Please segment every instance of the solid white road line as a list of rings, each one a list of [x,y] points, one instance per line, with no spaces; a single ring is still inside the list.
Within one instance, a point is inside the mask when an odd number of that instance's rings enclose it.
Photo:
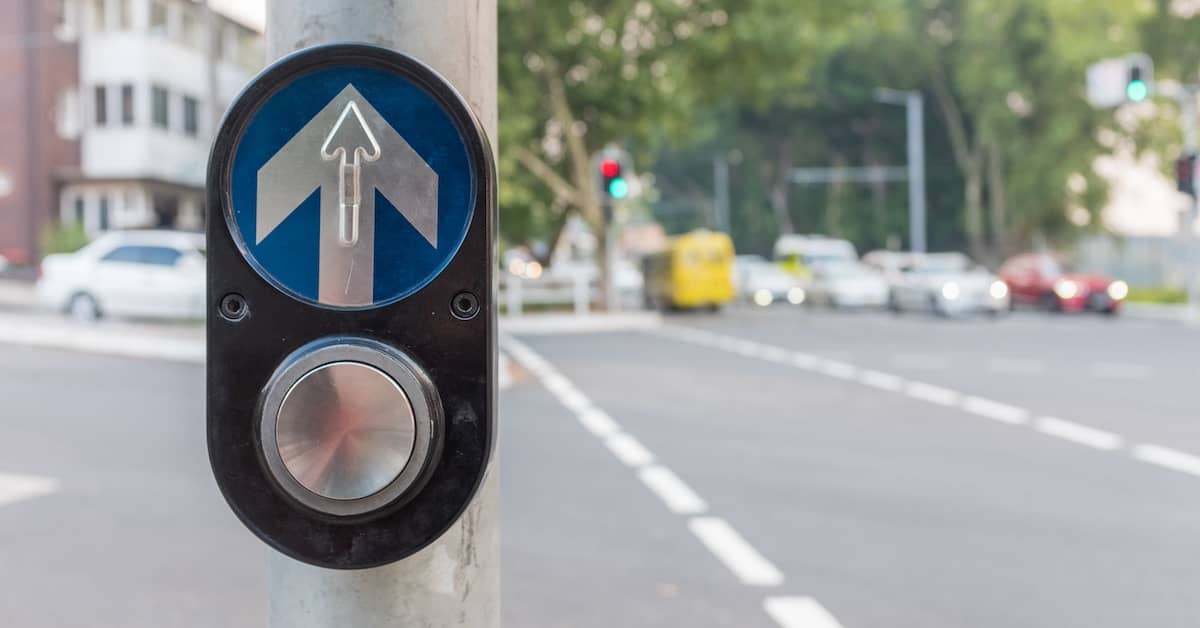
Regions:
[[[783,582],[783,574],[756,550],[731,526],[723,518],[713,517],[694,517],[689,522],[689,528],[712,553],[719,559],[747,586],[777,586]]]
[[[980,397],[968,396],[962,399],[961,405],[964,410],[973,414],[1005,423],[1014,425],[1027,423],[1030,417],[1030,412],[1022,408]]]
[[[842,628],[841,624],[820,604],[814,599],[807,597],[771,597],[764,600],[764,611],[783,628]]]
[[[560,402],[566,407],[574,413],[580,414],[592,407],[592,403],[583,393],[573,386],[564,390],[557,395]]]
[[[692,515],[703,513],[707,508],[707,504],[689,487],[671,471],[663,466],[654,465],[642,468],[639,473],[639,477],[645,485],[663,501],[673,513]]]
[[[1162,446],[1151,444],[1140,444],[1133,447],[1131,455],[1138,460],[1169,469],[1193,475],[1200,476],[1200,457]]]
[[[1039,417],[1035,423],[1035,429],[1042,433],[1067,440],[1071,442],[1101,450],[1109,451],[1117,449],[1122,445],[1122,438],[1116,434],[1054,417]]]
[[[1149,379],[1153,374],[1153,369],[1149,365],[1130,363],[1096,363],[1089,365],[1088,372],[1092,377],[1109,379],[1132,380]]]
[[[873,370],[865,369],[860,372],[859,379],[863,384],[879,389],[892,392],[898,392],[903,388],[904,380],[896,375]]]
[[[945,406],[952,406],[956,404],[960,398],[961,394],[953,390],[921,382],[914,381],[909,383],[906,389],[907,394],[913,398]]]
[[[985,363],[988,370],[998,373],[1013,374],[1035,375],[1044,373],[1047,369],[1045,364],[1040,361],[1022,358],[991,358]]]
[[[807,370],[811,370],[817,367],[821,362],[820,358],[812,354],[801,352],[791,352],[790,364],[795,367]]]
[[[0,506],[8,505],[23,500],[55,493],[61,489],[61,483],[57,479],[48,477],[0,473]]]
[[[842,362],[834,360],[824,360],[820,368],[821,372],[830,376],[846,380],[853,379],[857,373],[857,368],[852,365]]]
[[[632,467],[640,467],[654,462],[654,455],[632,436],[626,433],[617,433],[608,437],[605,442],[614,455],[625,464]]]

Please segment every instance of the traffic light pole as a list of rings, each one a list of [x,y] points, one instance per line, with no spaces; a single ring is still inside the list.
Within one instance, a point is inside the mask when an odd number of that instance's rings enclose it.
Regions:
[[[1186,284],[1187,300],[1187,308],[1186,321],[1191,324],[1200,323],[1200,261],[1200,238],[1197,233],[1197,224],[1200,219],[1200,208],[1197,197],[1200,191],[1197,187],[1196,176],[1192,173],[1192,189],[1189,193],[1189,203],[1186,217],[1181,221],[1180,240],[1183,245],[1187,262]],[[1156,84],[1155,88],[1158,92],[1175,99],[1180,108],[1181,122],[1183,133],[1183,150],[1185,155],[1195,155],[1200,147],[1197,125],[1197,97],[1200,93],[1200,84],[1173,85]]]
[[[346,571],[316,568],[271,551],[270,559],[270,626],[286,628],[461,626],[492,628],[499,627],[499,541],[497,516],[498,476],[493,455],[492,468],[472,504],[452,528],[431,545],[415,555],[385,567]],[[497,138],[497,63],[496,0],[268,0],[266,34],[269,59],[275,59],[305,47],[336,42],[366,42],[401,51],[428,64],[454,84],[474,110],[491,138]]]

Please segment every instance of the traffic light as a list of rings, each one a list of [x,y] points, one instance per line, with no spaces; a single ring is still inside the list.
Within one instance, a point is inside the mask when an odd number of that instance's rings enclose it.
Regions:
[[[1139,55],[1128,58],[1127,63],[1127,72],[1125,93],[1127,102],[1138,103],[1143,102],[1149,98],[1153,71],[1149,59]]]
[[[629,184],[623,174],[623,168],[619,159],[605,158],[600,161],[600,171],[603,193],[611,200],[623,200],[629,195]]]
[[[1182,156],[1176,160],[1176,167],[1177,187],[1179,191],[1186,193],[1190,195],[1195,195],[1195,176],[1197,160],[1197,155],[1193,153],[1189,153]]]

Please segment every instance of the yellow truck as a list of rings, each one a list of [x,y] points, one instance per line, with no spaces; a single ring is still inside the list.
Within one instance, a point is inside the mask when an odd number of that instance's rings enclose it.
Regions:
[[[723,233],[704,230],[697,230],[670,239],[665,250],[645,257],[643,263],[645,305],[651,309],[694,309],[705,308],[715,310],[736,298],[733,275],[734,248],[730,237]]]

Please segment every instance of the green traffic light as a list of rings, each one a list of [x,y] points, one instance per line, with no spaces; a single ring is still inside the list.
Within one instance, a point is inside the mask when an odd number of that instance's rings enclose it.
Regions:
[[[1144,81],[1138,80],[1128,82],[1126,91],[1128,100],[1132,102],[1142,102],[1148,97],[1149,93],[1148,86]]]
[[[619,200],[626,198],[629,192],[629,186],[624,178],[617,177],[611,180],[608,187],[609,195],[613,198]]]

